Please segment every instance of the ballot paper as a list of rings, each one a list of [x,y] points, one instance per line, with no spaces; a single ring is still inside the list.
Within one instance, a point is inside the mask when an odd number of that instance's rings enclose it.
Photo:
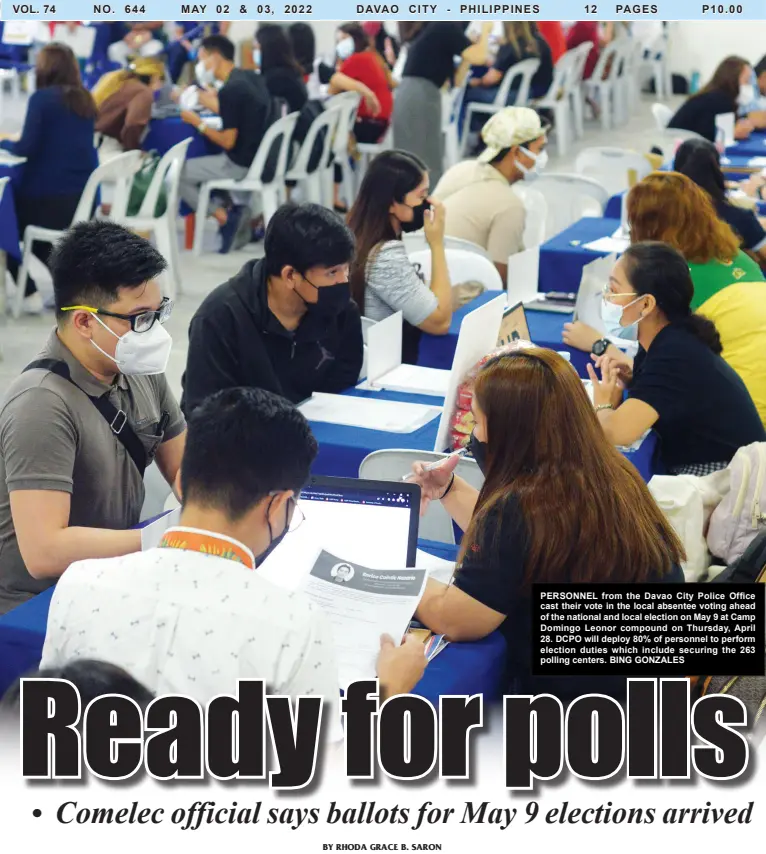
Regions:
[[[344,691],[350,683],[358,680],[375,678],[381,634],[389,634],[398,645],[404,635],[425,588],[428,573],[421,569],[403,569],[374,570],[356,563],[341,560],[325,550],[322,550],[300,590],[325,612],[330,622],[334,640],[340,686]]]
[[[322,393],[314,393],[311,398],[299,405],[299,409],[309,421],[320,422],[397,433],[409,433],[415,431],[441,415],[441,407],[332,394]]]
[[[414,365],[401,364],[402,342],[402,313],[398,312],[371,326],[367,331],[367,380],[360,384],[359,388],[372,389],[384,389],[392,391],[445,397],[449,384],[449,371]]]
[[[603,237],[583,245],[583,248],[596,252],[611,253],[622,253],[629,247],[629,239],[622,234],[621,228],[618,228],[612,236]]]

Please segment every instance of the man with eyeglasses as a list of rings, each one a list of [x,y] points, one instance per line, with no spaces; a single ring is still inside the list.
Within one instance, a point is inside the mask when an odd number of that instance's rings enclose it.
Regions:
[[[294,697],[320,695],[332,706],[322,717],[337,732],[338,680],[332,634],[326,615],[301,594],[279,586],[257,570],[302,518],[296,502],[317,452],[317,444],[303,415],[282,397],[259,389],[230,388],[207,399],[191,415],[181,475],[182,510],[178,526],[167,529],[159,547],[123,557],[83,561],[71,567],[59,583],[51,604],[41,667],[56,667],[69,660],[97,656],[123,668],[155,694],[173,693],[189,696],[204,704],[217,695],[235,693],[237,679],[264,679],[271,693]],[[384,635],[376,668],[384,696],[410,692],[424,671],[425,663],[423,644],[413,638],[398,647]]]
[[[170,485],[176,480],[185,441],[185,420],[164,376],[172,340],[163,327],[172,305],[162,297],[157,278],[167,264],[147,240],[111,222],[88,222],[73,227],[58,244],[50,261],[56,304],[57,324],[40,354],[11,385],[0,408],[0,615],[54,584],[70,564],[78,560],[127,554],[141,549],[140,531],[130,529],[137,524],[144,499],[144,470],[153,460]]]

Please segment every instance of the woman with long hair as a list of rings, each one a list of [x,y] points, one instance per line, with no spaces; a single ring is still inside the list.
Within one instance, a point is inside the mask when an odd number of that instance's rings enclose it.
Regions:
[[[304,82],[308,83],[308,79],[314,70],[314,64],[316,57],[316,44],[313,28],[305,22],[297,22],[290,25],[287,31],[289,39],[292,45],[294,55],[303,72]]]
[[[370,164],[348,217],[348,223],[355,236],[356,251],[350,274],[352,295],[364,316],[379,321],[401,310],[404,320],[403,361],[410,364],[417,361],[420,330],[437,335],[448,333],[452,317],[452,297],[444,244],[444,206],[429,197],[429,175],[424,163],[412,153],[394,150],[381,153]],[[416,231],[423,229],[431,251],[432,267],[431,282],[426,284],[410,261],[401,238],[403,233]]]
[[[448,81],[461,82],[471,65],[483,65],[487,62],[489,38],[493,25],[491,21],[483,23],[480,40],[473,45],[466,35],[461,22],[400,22],[399,28],[403,41],[407,42],[407,56],[394,105],[392,117],[395,148],[415,153],[427,166],[434,186],[438,183],[443,167],[442,100],[440,91]],[[462,61],[459,68],[455,68],[455,57],[460,57]]]
[[[711,142],[715,142],[717,133],[715,119],[718,114],[734,113],[736,117],[742,108],[746,108],[753,100],[752,83],[753,71],[748,61],[738,56],[729,56],[720,63],[709,82],[697,93],[693,95],[681,106],[670,120],[668,127],[691,131],[705,138]],[[736,120],[733,137],[738,140],[747,139],[755,126],[747,116]]]
[[[728,199],[726,182],[720,164],[720,156],[714,144],[707,140],[694,138],[683,142],[675,153],[674,170],[686,176],[709,195],[720,218],[729,225],[739,237],[741,248],[756,256],[761,264],[766,263],[766,232],[758,218],[753,211],[734,204]]]
[[[308,99],[307,89],[303,79],[304,70],[296,59],[292,45],[287,33],[282,27],[276,24],[263,24],[255,31],[254,56],[270,94],[285,101],[289,112],[299,112]]]
[[[766,432],[747,386],[733,368],[721,358],[722,342],[714,323],[704,315],[693,311],[694,286],[687,261],[679,251],[664,243],[649,241],[632,244],[615,265],[602,302],[602,318],[608,333],[633,325],[637,327],[639,350],[635,360],[624,354],[608,353],[596,359],[601,375],[600,381],[591,365],[587,368],[594,387],[594,403],[606,436],[613,444],[630,446],[653,427],[660,437],[662,461],[673,474],[689,473],[703,475],[725,467],[741,446],[766,440]],[[628,397],[622,400],[627,387]]]
[[[564,358],[550,350],[531,348],[501,355],[485,364],[475,380],[472,407],[476,425],[469,445],[486,479],[480,491],[455,474],[456,457],[428,472],[420,462],[413,466],[413,480],[421,486],[423,506],[437,499],[464,533],[454,581],[449,586],[430,579],[415,616],[427,627],[456,641],[478,640],[499,628],[507,640],[509,685],[504,693],[552,693],[564,701],[593,690],[622,699],[626,679],[619,677],[532,677],[530,663],[537,646],[531,619],[532,583],[682,582],[683,547],[635,468],[607,440],[581,381]]]
[[[550,46],[540,34],[535,22],[519,21],[505,21],[503,25],[503,41],[498,50],[494,65],[481,76],[474,76],[469,79],[461,113],[465,112],[466,105],[471,102],[492,103],[507,72],[515,65],[527,59],[538,59],[541,64],[530,82],[530,99],[539,98],[546,94],[553,80],[553,61]],[[515,103],[518,87],[509,91],[506,103]],[[486,117],[478,116],[481,125]],[[478,130],[477,126],[467,130]]]
[[[0,147],[18,156],[27,158],[20,182],[13,188],[20,239],[29,224],[59,230],[69,228],[86,182],[99,163],[93,143],[96,109],[93,98],[82,83],[77,59],[69,46],[52,42],[41,50],[36,59],[36,90],[29,98],[23,129],[18,141],[1,140]],[[42,301],[32,280],[28,278],[24,311],[35,313],[42,310]],[[46,264],[52,248],[49,243],[34,244],[34,254]],[[15,277],[19,263],[13,258],[8,258],[8,269]]]
[[[106,73],[97,83],[92,92],[98,111],[95,128],[105,138],[98,149],[101,161],[122,151],[140,149],[142,137],[150,121],[154,95],[163,86],[166,72],[162,59],[156,57],[138,57],[127,68]]]

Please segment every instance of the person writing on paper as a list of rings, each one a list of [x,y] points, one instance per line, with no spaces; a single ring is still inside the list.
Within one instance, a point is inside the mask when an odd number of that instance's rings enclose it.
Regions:
[[[691,131],[705,138],[711,142],[716,142],[717,136],[716,115],[731,113],[737,116],[740,107],[752,101],[752,69],[747,60],[734,56],[729,56],[720,63],[709,82],[697,93],[691,96],[677,111],[669,121],[668,127]],[[741,117],[736,120],[734,130],[734,138],[738,140],[747,139],[756,126],[749,117]]]
[[[708,194],[714,205],[718,215],[740,238],[740,247],[755,256],[762,265],[766,264],[766,232],[753,210],[745,208],[731,202],[727,196],[725,179],[720,166],[720,156],[715,146],[707,140],[694,138],[683,142],[675,153],[674,170],[688,177]]]
[[[727,224],[718,217],[710,196],[683,174],[655,172],[633,187],[627,198],[627,215],[633,241],[656,240],[667,243],[680,251],[688,263],[694,288],[691,307],[714,322],[720,336],[724,359],[742,378],[766,424],[766,373],[763,369],[763,355],[766,350],[766,283],[758,263],[740,249],[738,238]]]
[[[165,66],[158,57],[135,59],[127,68],[106,73],[98,82],[92,92],[98,111],[95,130],[106,138],[99,147],[99,156],[102,161],[123,151],[140,149],[143,135],[150,122],[155,93],[163,86],[165,75]]]
[[[283,398],[259,389],[230,388],[207,399],[191,416],[181,475],[182,508],[179,524],[166,530],[158,547],[124,557],[81,561],[70,568],[57,587],[51,605],[41,667],[50,668],[94,653],[121,667],[156,694],[185,694],[204,704],[218,694],[235,694],[238,679],[264,679],[272,693],[294,697],[316,694],[335,705],[339,692],[331,629],[325,614],[302,595],[272,583],[256,570],[303,519],[296,502],[318,450],[306,418]],[[422,674],[425,662],[422,644],[410,641],[396,648],[390,638],[383,637],[377,667],[384,695],[410,692]]]
[[[451,167],[444,175],[432,195],[444,204],[446,215],[445,231],[448,236],[470,241],[482,247],[488,252],[506,286],[508,257],[524,250],[523,238],[526,221],[524,202],[512,189],[517,182],[535,179],[547,164],[546,131],[537,112],[525,107],[507,107],[492,116],[483,127],[481,135],[486,148],[477,160],[465,160]]]
[[[0,409],[0,615],[54,584],[73,561],[126,554],[140,549],[140,531],[128,530],[139,522],[145,493],[143,476],[145,467],[154,461],[169,485],[175,483],[184,446],[185,422],[164,375],[172,341],[163,326],[173,305],[163,297],[157,278],[167,268],[164,258],[143,238],[114,223],[94,221],[74,226],[58,244],[50,261],[58,322],[41,351],[42,364],[35,362],[11,383]]]
[[[226,387],[245,386],[267,389],[297,403],[317,392],[338,393],[356,384],[363,363],[363,344],[359,309],[350,299],[348,280],[349,265],[354,255],[354,236],[335,214],[318,204],[282,205],[270,220],[264,240],[265,258],[248,262],[239,273],[208,295],[192,318],[189,329],[189,353],[183,384],[182,408],[188,414],[208,396]]]
[[[370,164],[348,217],[348,223],[355,236],[356,246],[350,277],[352,296],[368,318],[379,321],[399,311],[403,314],[402,362],[416,365],[421,331],[436,335],[448,334],[452,317],[452,293],[444,244],[445,213],[443,205],[429,197],[429,174],[424,163],[414,155],[403,151],[386,151],[376,156]],[[422,230],[431,254],[431,280],[427,285],[415,266],[409,259],[401,235]]]
[[[180,198],[193,210],[197,210],[201,184],[221,178],[239,180],[246,176],[266,130],[276,117],[275,108],[265,80],[254,71],[234,68],[235,47],[229,39],[221,35],[205,37],[199,49],[196,75],[200,85],[206,87],[199,95],[199,102],[204,108],[220,115],[223,127],[219,131],[207,126],[197,111],[187,110],[181,111],[181,119],[223,149],[222,153],[186,159],[179,187]],[[239,227],[244,217],[250,194],[223,194],[223,202],[211,200],[207,213],[215,219],[219,227],[220,251],[223,255],[230,251]],[[214,86],[218,84],[223,84],[217,93]]]
[[[662,461],[671,473],[704,475],[726,467],[741,446],[766,440],[766,432],[749,392],[737,373],[721,358],[721,341],[713,322],[692,310],[694,287],[687,263],[679,252],[666,244],[649,241],[631,245],[615,265],[603,298],[602,314],[606,327],[637,325],[640,349],[635,361],[624,354],[596,357],[600,380],[592,366],[588,364],[597,416],[610,443],[629,446],[653,427],[660,437]],[[625,388],[629,396],[623,400]]]
[[[531,622],[531,587],[532,583],[603,582],[683,582],[681,544],[635,468],[605,438],[582,383],[568,362],[551,350],[530,348],[498,356],[483,367],[475,380],[472,406],[475,422],[470,448],[486,479],[480,492],[454,473],[458,458],[449,458],[438,468],[427,472],[422,462],[414,464],[412,479],[422,487],[422,512],[430,501],[439,501],[464,533],[454,581],[448,586],[430,578],[415,617],[430,629],[455,641],[477,641],[499,628],[507,641],[509,682],[503,694],[551,693],[565,702],[590,691],[623,698],[626,680],[620,677],[533,677],[529,663],[536,645]]]
[[[71,223],[87,181],[99,163],[93,143],[96,107],[92,97],[82,83],[78,63],[72,50],[63,44],[51,43],[43,48],[37,56],[35,69],[36,89],[29,97],[23,129],[18,141],[0,140],[0,148],[27,160],[15,171],[21,179],[12,182],[19,237],[22,241],[26,227],[32,225],[58,230],[67,229]],[[43,301],[32,278],[27,278],[24,307],[25,313],[40,313],[43,309]],[[49,242],[34,242],[33,253],[43,264],[47,263],[52,247]],[[15,257],[8,256],[8,270],[16,279],[21,264]],[[5,192],[11,193],[10,185]]]

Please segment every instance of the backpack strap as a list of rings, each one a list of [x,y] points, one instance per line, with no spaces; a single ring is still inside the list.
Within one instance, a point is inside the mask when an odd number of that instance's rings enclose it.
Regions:
[[[90,396],[72,380],[68,366],[64,361],[53,359],[40,359],[31,363],[24,368],[22,373],[35,369],[42,369],[56,374],[69,382],[84,394],[99,412],[107,423],[116,439],[122,444],[143,478],[147,462],[147,456],[143,444],[128,423],[126,413],[116,408],[108,399],[108,395],[98,396]]]

